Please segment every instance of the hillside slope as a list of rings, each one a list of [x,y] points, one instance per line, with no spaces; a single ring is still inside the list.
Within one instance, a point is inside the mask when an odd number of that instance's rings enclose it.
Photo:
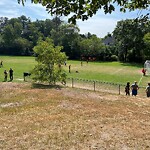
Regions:
[[[150,149],[150,99],[137,96],[138,97],[108,94],[110,93],[96,92],[72,88],[64,88],[56,87],[52,88],[48,86],[39,85],[33,86],[28,83],[21,84],[8,82],[7,83],[0,83],[0,149],[17,149],[56,150],[96,150],[94,149],[103,150],[131,150],[135,149],[137,150]]]

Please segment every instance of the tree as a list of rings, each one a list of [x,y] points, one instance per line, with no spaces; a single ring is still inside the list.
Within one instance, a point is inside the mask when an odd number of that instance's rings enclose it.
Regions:
[[[12,26],[13,25],[7,25],[4,27],[3,34],[2,32],[3,39],[6,45],[11,46],[15,38],[14,37],[14,30]]]
[[[58,15],[71,16],[69,19],[69,23],[70,21],[74,23],[75,23],[77,19],[87,20],[90,16],[91,17],[96,14],[99,9],[104,9],[102,10],[106,13],[110,13],[114,11],[115,11],[115,5],[117,5],[120,7],[120,11],[126,12],[125,11],[127,10],[125,9],[134,10],[138,8],[141,9],[145,9],[149,7],[150,1],[148,0],[91,0],[67,0],[63,1],[57,0],[31,0],[31,2],[36,3],[40,3],[44,6],[46,6],[48,12],[52,15]],[[23,6],[26,0],[18,0],[18,3],[22,2]]]
[[[46,37],[50,35],[50,32],[53,28],[53,23],[50,19],[46,19],[44,22],[44,36]]]
[[[0,33],[0,54],[3,54],[4,52],[4,41],[2,35]]]
[[[30,18],[25,18],[27,17],[23,15],[19,17],[18,18],[22,24],[24,30],[25,30],[30,22],[31,22]]]
[[[67,60],[67,55],[66,57],[65,53],[61,52],[62,47],[60,46],[54,46],[53,41],[52,39],[48,38],[47,37],[45,41],[43,41],[40,39],[37,44],[38,45],[34,47],[34,51],[36,55],[37,55],[36,60],[38,63],[33,70],[33,75],[34,75],[33,79],[36,81],[47,82],[50,84],[55,84],[57,80],[58,81],[64,81],[66,77],[65,73],[63,70],[61,65]]]
[[[43,37],[43,34],[40,32],[39,31],[37,27],[36,27],[34,23],[30,23],[28,26],[28,39],[30,42],[31,40],[34,46],[35,46],[39,38],[39,37]]]
[[[2,33],[3,29],[8,23],[8,18],[4,17],[0,17],[0,33]]]
[[[90,38],[82,39],[80,43],[81,55],[87,58],[92,57],[96,57],[94,58],[101,59],[105,57],[106,56],[104,56],[106,48],[104,44],[103,44],[101,39],[97,37],[95,36],[97,35],[91,35]]]
[[[143,57],[143,53],[145,46],[143,39],[144,35],[150,30],[149,25],[149,21],[146,16],[142,18],[131,19],[123,20],[118,22],[116,27],[113,33],[113,34],[115,38],[115,43],[118,50],[119,59],[122,61],[137,61],[141,62],[144,56]]]
[[[80,58],[80,53],[78,45],[79,37],[80,39],[78,32],[79,34],[79,29],[76,25],[72,24],[66,24],[62,26],[61,25],[62,34],[61,36],[62,40],[63,50],[70,59],[75,59]]]
[[[24,38],[18,37],[20,38],[18,38],[14,40],[14,44],[13,48],[14,46],[13,55],[29,55],[33,54],[33,51],[30,50],[32,50],[32,46],[31,42]]]
[[[144,38],[144,42],[149,46],[150,46],[150,32],[146,33],[148,34],[145,34]]]
[[[144,35],[144,39],[143,39],[146,45],[146,47],[144,51],[144,52],[146,59],[150,59],[150,32],[148,32],[148,33]]]

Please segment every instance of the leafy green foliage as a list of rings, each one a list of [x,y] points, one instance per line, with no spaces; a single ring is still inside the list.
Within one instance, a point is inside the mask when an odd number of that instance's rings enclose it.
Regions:
[[[150,32],[147,32],[149,33],[145,34],[143,39],[146,45],[146,47],[144,51],[146,58],[146,59],[150,59]]]
[[[21,17],[9,19],[8,18],[0,17],[0,46],[0,52],[1,54],[10,55],[29,55],[33,54],[33,47],[36,45],[39,38],[45,39],[47,37],[51,37],[54,41],[54,45],[60,45],[64,46],[62,51],[66,53],[71,59],[79,58],[80,54],[78,46],[78,41],[80,41],[79,29],[76,25],[72,24],[64,23],[63,22],[60,18],[56,17],[51,20],[50,19],[46,19],[45,21],[41,20],[37,20],[33,22],[28,18],[24,16],[21,16]]]
[[[40,3],[44,6],[46,6],[48,12],[52,15],[62,15],[66,16],[71,15],[71,16],[68,21],[74,23],[76,23],[76,20],[79,19],[86,20],[90,17],[91,17],[95,14],[96,14],[99,9],[104,9],[102,10],[106,13],[113,13],[111,12],[115,11],[115,5],[116,3],[119,7],[120,5],[120,11],[126,12],[126,9],[133,10],[138,9],[136,8],[143,9],[148,8],[150,3],[150,1],[148,0],[91,0],[93,1],[89,0],[65,0],[61,1],[55,0],[31,0],[31,2],[36,3],[34,4]],[[18,3],[22,2],[23,6],[26,0],[18,0]]]
[[[65,73],[63,70],[61,65],[65,62],[67,58],[65,54],[66,53],[61,52],[62,47],[60,46],[54,46],[52,39],[48,38],[47,37],[45,41],[39,40],[37,46],[34,47],[34,51],[36,54],[37,55],[36,60],[38,63],[33,70],[33,75],[35,76],[32,78],[36,81],[47,82],[50,84],[54,84],[57,82],[55,81],[60,81],[65,82],[65,77],[66,79]]]
[[[148,18],[143,17],[145,18],[128,19],[124,21],[120,21],[118,22],[116,27],[113,33],[114,33],[115,40],[117,49],[118,49],[119,59],[122,61],[133,61],[137,62],[137,61],[141,62],[144,58],[144,54],[145,44],[143,40],[144,35],[149,32],[150,28],[149,27],[150,22],[149,22]]]
[[[96,57],[98,58],[105,53],[106,47],[104,44],[105,43],[102,43],[101,39],[95,36],[96,35],[92,35],[88,38],[86,38],[80,41],[80,43],[81,55],[88,58],[88,57],[93,56],[91,57]]]
[[[145,33],[144,39],[145,43],[150,46],[150,32],[146,34]]]
[[[14,44],[15,49],[12,51],[14,51],[13,54],[20,55],[20,54],[23,55],[31,55],[32,53],[31,54],[30,50],[32,46],[31,41],[30,43],[27,39],[23,38],[20,37],[20,38],[15,39]]]

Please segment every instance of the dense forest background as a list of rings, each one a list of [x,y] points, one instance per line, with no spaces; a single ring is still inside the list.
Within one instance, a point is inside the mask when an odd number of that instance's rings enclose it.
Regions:
[[[34,55],[33,47],[36,46],[39,39],[46,39],[46,37],[53,39],[55,45],[63,46],[63,50],[69,58],[70,59],[79,60],[83,59],[85,60],[89,59],[89,61],[115,61],[117,60],[125,62],[142,62],[146,60],[146,59],[150,59],[150,22],[148,16],[141,17],[134,19],[121,20],[117,24],[112,34],[107,34],[104,38],[100,38],[90,33],[84,34],[79,34],[80,30],[77,25],[66,23],[57,17],[51,19],[31,21],[31,19],[25,16],[21,16],[17,18],[13,18],[9,19],[5,17],[0,17],[0,55],[20,55],[27,56]]]

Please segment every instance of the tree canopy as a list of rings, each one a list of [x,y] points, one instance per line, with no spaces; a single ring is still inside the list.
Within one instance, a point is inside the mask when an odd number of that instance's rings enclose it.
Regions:
[[[145,58],[149,58],[149,57],[148,53],[147,55],[145,49],[147,49],[143,39],[145,35],[146,34],[150,32],[150,27],[149,29],[150,23],[150,22],[147,17],[143,17],[145,18],[129,19],[123,21],[119,21],[114,31],[113,30],[113,35],[115,39],[116,46],[118,50],[118,52],[119,60],[124,61],[131,61],[138,62],[136,61],[142,62]],[[147,39],[147,37],[145,40],[146,43]]]
[[[65,53],[61,52],[62,47],[60,46],[55,46],[52,39],[48,38],[44,41],[40,39],[39,40],[37,44],[34,48],[35,54],[37,55],[36,60],[38,63],[35,67],[32,72],[34,77],[32,78],[36,81],[47,82],[49,82],[49,84],[54,84],[57,82],[55,81],[60,81],[65,82],[65,73],[62,68],[61,66],[67,59],[67,55],[66,57]]]
[[[124,12],[128,9],[132,11],[132,10],[139,9],[145,9],[149,7],[150,3],[150,1],[148,0],[91,0],[93,1],[89,0],[31,0],[31,2],[36,4],[39,3],[46,7],[47,11],[52,15],[58,15],[62,16],[62,15],[66,16],[71,15],[71,16],[68,21],[74,23],[76,23],[76,20],[79,19],[86,20],[96,14],[99,9],[103,10],[106,14],[115,11],[115,7],[117,4],[120,8],[120,11]],[[26,2],[26,0],[18,0],[18,3],[22,3],[24,6],[24,2]]]

